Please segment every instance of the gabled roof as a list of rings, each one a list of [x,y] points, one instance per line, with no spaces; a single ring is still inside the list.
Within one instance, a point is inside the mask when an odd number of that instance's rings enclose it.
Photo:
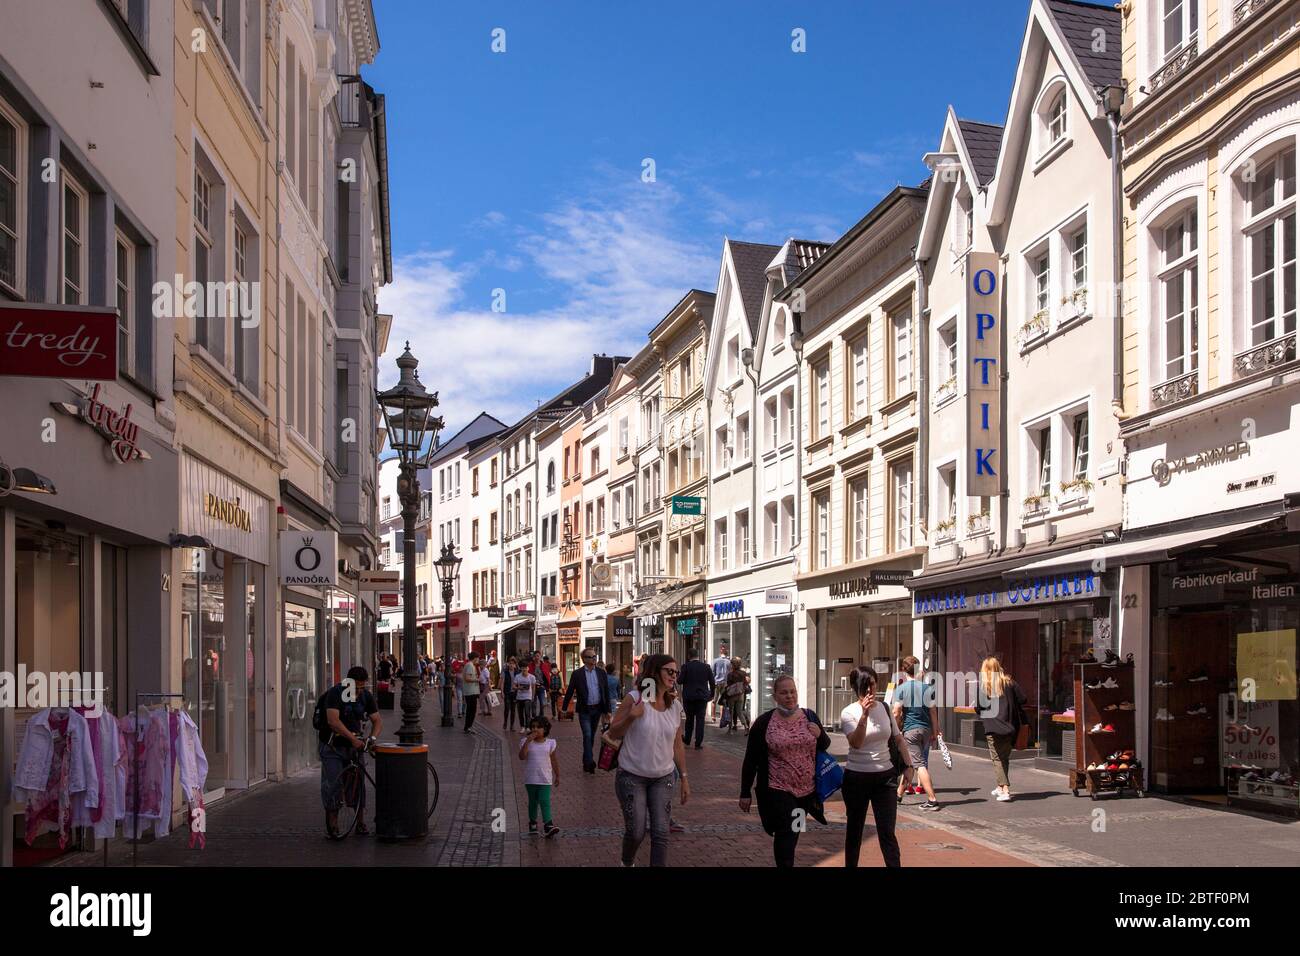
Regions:
[[[1073,93],[1090,121],[1100,121],[1106,118],[1105,106],[1099,87],[1118,84],[1122,16],[1118,10],[1072,0],[1033,0],[1026,25],[1006,122],[1004,139],[992,185],[988,210],[988,224],[996,227],[1002,223],[1010,207],[1012,186],[1007,175],[1022,158],[1040,88],[1031,88],[1033,70],[1050,51],[1061,65],[1067,86]],[[1100,29],[1102,43],[1094,43],[1093,34]],[[1104,52],[1092,53],[1094,45],[1102,47]]]
[[[1122,14],[1112,6],[1098,6],[1078,0],[1047,0],[1047,5],[1067,42],[1091,83],[1100,86],[1119,85],[1121,81],[1121,36]],[[1104,44],[1095,43],[1096,31],[1100,29]]]
[[[1003,127],[999,125],[958,118],[957,125],[978,186],[983,187],[987,186],[996,172],[999,152],[1003,137]]]
[[[751,341],[756,339],[767,284],[766,270],[769,263],[780,250],[779,246],[730,240],[726,242],[730,248],[744,314],[751,334]]]
[[[452,457],[484,439],[498,434],[507,427],[504,423],[485,412],[483,411],[445,442],[441,444],[430,461],[431,466]]]

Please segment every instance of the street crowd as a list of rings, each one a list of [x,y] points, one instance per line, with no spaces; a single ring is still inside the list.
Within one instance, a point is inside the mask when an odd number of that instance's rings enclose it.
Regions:
[[[528,801],[529,833],[550,838],[560,832],[552,813],[552,790],[560,784],[561,766],[551,720],[577,719],[582,733],[581,769],[583,773],[613,772],[615,794],[624,818],[621,863],[630,868],[648,835],[651,866],[668,866],[671,834],[682,831],[671,819],[674,798],[686,805],[691,791],[684,750],[702,747],[711,707],[720,731],[746,734],[737,808],[747,814],[756,806],[763,830],[771,837],[776,866],[794,867],[798,841],[809,817],[825,826],[824,801],[839,791],[846,811],[844,866],[857,867],[869,809],[872,814],[879,850],[887,867],[902,866],[896,832],[897,808],[908,792],[924,796],[921,811],[939,811],[929,764],[932,744],[951,768],[951,760],[941,735],[933,695],[915,657],[904,658],[892,696],[879,687],[876,669],[862,664],[848,676],[855,700],[843,709],[833,727],[845,736],[849,750],[843,765],[828,753],[832,741],[816,711],[799,706],[797,682],[786,673],[772,684],[772,706],[749,723],[751,680],[740,659],[722,654],[709,665],[692,650],[685,665],[666,654],[641,655],[625,683],[614,664],[604,664],[590,647],[567,679],[558,664],[536,651],[500,660],[471,651],[465,659],[420,658],[419,674],[410,675],[441,702],[449,685],[455,714],[469,734],[477,718],[501,714],[503,732],[520,731],[519,754]],[[1011,801],[1009,754],[1026,721],[1024,693],[993,656],[983,662],[978,683],[996,785],[990,794],[1000,802]],[[381,695],[406,676],[395,658],[381,653],[375,669]]]

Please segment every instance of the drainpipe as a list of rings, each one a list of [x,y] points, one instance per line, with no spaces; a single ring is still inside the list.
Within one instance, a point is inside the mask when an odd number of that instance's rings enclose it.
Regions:
[[[918,514],[920,521],[925,523],[927,546],[929,542],[928,531],[929,423],[928,365],[929,357],[929,319],[928,292],[921,263],[915,258],[917,249],[913,246],[912,253],[916,276],[917,311],[919,316],[918,335],[918,350],[919,356],[917,380],[918,398],[918,479],[917,484]]]
[[[753,368],[755,356],[753,347],[742,351],[742,360],[746,373],[752,384],[750,409],[749,413],[750,429],[751,456],[750,460],[751,470],[750,548],[747,560],[756,561],[759,557],[758,539],[760,526],[757,511],[757,465],[755,453],[756,447],[755,413],[757,409],[758,380]]]
[[[1111,134],[1112,215],[1113,282],[1114,288],[1114,315],[1112,323],[1113,372],[1112,409],[1117,417],[1123,410],[1123,206],[1121,155],[1122,146],[1119,131],[1120,111],[1124,98],[1124,88],[1117,85],[1098,88],[1098,93],[1106,112]]]
[[[793,517],[795,533],[794,540],[797,546],[802,543],[802,506],[803,502],[802,481],[802,361],[804,342],[802,327],[803,313],[791,310],[791,317],[793,332],[790,339],[796,358],[796,374],[794,404],[795,421],[792,439],[795,444],[795,453],[796,470],[795,478],[796,504]],[[798,571],[798,558],[795,554],[794,559],[796,574]],[[778,437],[780,423],[778,418]],[[778,398],[778,415],[780,411]]]

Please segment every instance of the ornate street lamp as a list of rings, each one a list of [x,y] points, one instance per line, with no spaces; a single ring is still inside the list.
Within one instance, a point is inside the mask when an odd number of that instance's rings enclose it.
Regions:
[[[443,545],[440,558],[433,563],[441,586],[445,612],[443,654],[444,667],[442,685],[442,714],[440,726],[445,727],[455,726],[452,711],[450,636],[451,619],[450,604],[462,559],[457,555],[453,544]]]
[[[403,720],[397,734],[400,745],[412,747],[423,745],[423,733],[419,718],[420,702],[419,664],[416,633],[415,569],[416,561],[416,531],[420,493],[417,471],[427,467],[436,445],[436,437],[443,427],[443,420],[430,414],[438,404],[437,394],[428,392],[417,379],[418,360],[411,354],[408,341],[405,350],[396,361],[400,374],[398,383],[377,396],[387,422],[389,447],[398,454],[400,463],[397,485],[403,523],[403,684],[400,702]]]

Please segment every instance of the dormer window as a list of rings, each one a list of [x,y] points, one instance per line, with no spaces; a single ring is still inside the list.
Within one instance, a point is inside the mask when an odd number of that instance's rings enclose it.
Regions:
[[[1069,145],[1069,97],[1065,78],[1058,75],[1047,82],[1041,91],[1035,110],[1036,121],[1033,138],[1036,143],[1037,169],[1048,162]]]

